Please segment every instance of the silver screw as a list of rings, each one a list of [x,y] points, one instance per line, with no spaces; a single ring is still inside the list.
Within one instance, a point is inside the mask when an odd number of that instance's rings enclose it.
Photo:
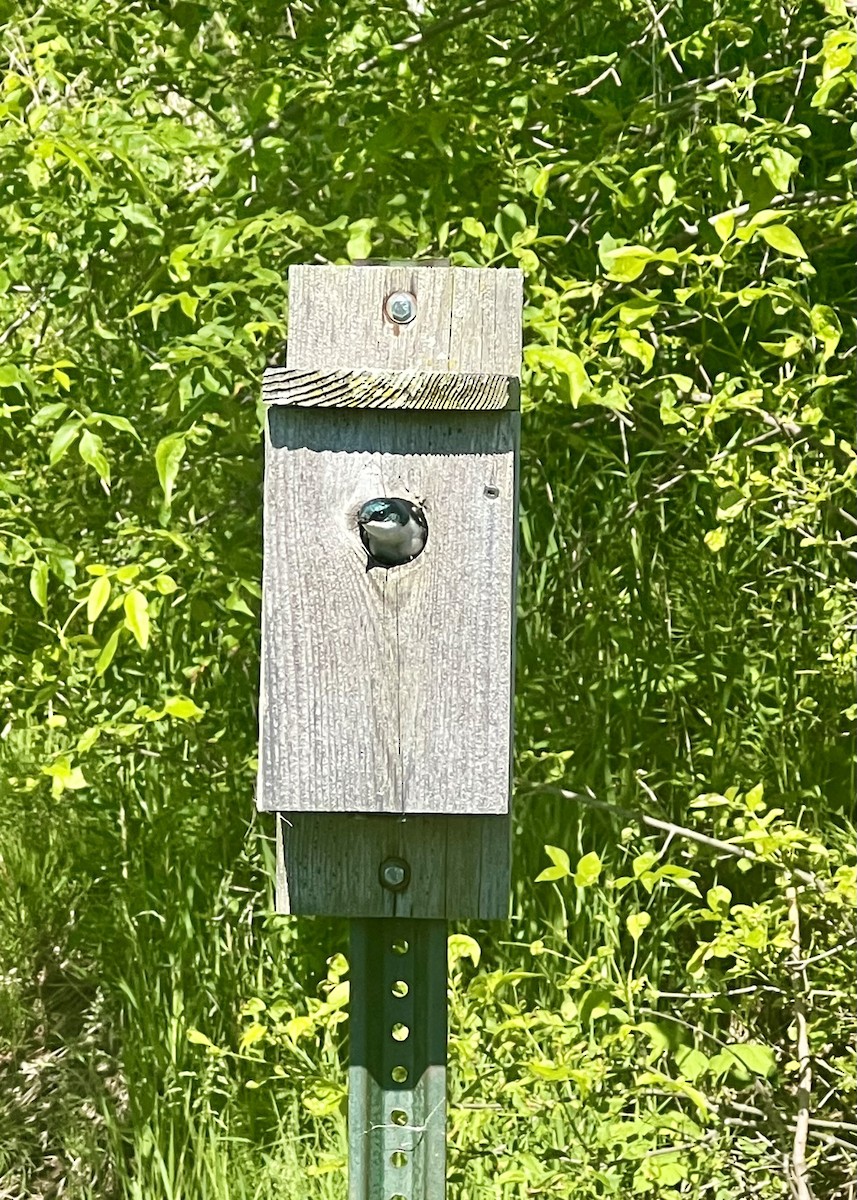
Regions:
[[[401,291],[393,293],[387,297],[384,308],[387,316],[394,324],[405,325],[410,323],[416,318],[416,299],[411,293]]]
[[[392,891],[403,890],[409,882],[410,872],[408,864],[402,859],[391,858],[384,861],[380,868],[379,875],[382,886]]]

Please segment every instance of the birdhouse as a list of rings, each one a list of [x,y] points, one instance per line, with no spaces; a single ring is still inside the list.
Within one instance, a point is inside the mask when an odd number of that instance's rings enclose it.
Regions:
[[[521,277],[519,271],[408,265],[398,266],[300,266],[291,268],[287,365],[266,371],[263,396],[267,407],[258,808],[279,814],[280,906],[290,911],[366,916],[504,916],[507,902],[518,456]]]

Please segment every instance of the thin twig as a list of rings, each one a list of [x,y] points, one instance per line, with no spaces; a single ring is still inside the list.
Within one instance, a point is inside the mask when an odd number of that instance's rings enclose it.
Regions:
[[[357,66],[357,72],[364,73],[370,71],[381,63],[385,54],[394,51],[405,51],[443,34],[468,22],[479,18],[497,9],[511,6],[514,0],[478,0],[475,3],[468,5],[453,16],[439,20],[425,30],[411,35],[396,43],[392,43],[385,47],[385,52],[374,55]]]
[[[659,14],[651,0],[646,0],[646,3],[652,16],[652,24],[650,28],[654,27],[660,35],[665,46],[666,52],[674,68],[680,76],[684,75],[683,67],[675,55],[668,35],[662,23],[661,18],[663,13],[667,11],[669,5],[665,6]]]
[[[758,984],[715,992],[673,992],[656,990],[657,998],[692,1000],[709,999],[718,999],[724,996],[728,997],[755,994],[761,992],[768,992],[780,995],[784,993],[782,989],[770,984]]]
[[[37,310],[41,304],[45,294],[43,290],[32,302],[0,335],[0,345],[3,345],[15,331],[29,319]]]
[[[541,793],[554,794],[570,800],[576,800],[591,807],[612,812],[663,832],[690,840],[727,854],[783,870],[788,870],[792,876],[811,886],[820,887],[820,881],[814,874],[795,868],[789,868],[762,858],[750,849],[714,838],[695,830],[656,818],[646,813],[552,785],[535,785],[532,790]]]
[[[806,1150],[809,1132],[812,1073],[806,1007],[807,978],[802,959],[800,924],[800,913],[796,889],[792,884],[786,891],[789,908],[789,920],[791,927],[791,962],[794,978],[794,1006],[797,1034],[797,1048],[800,1077],[797,1094],[798,1107],[791,1158],[790,1169],[797,1200],[815,1200],[809,1181],[806,1159]]]
[[[803,960],[800,965],[804,968],[830,957],[838,954],[842,951],[851,947],[857,944],[857,937],[852,937],[832,948]]]

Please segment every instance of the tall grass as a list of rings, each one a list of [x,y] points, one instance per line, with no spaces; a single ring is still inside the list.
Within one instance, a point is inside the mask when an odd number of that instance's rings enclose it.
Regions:
[[[794,1111],[787,1058],[792,989],[777,932],[783,885],[774,868],[736,872],[730,860],[688,842],[649,835],[625,814],[643,806],[683,825],[696,793],[748,787],[764,776],[795,828],[823,801],[832,869],[845,858],[845,749],[818,732],[844,697],[806,673],[821,649],[812,643],[813,584],[800,570],[783,582],[770,546],[749,537],[730,564],[717,562],[686,535],[700,501],[691,474],[665,496],[656,490],[668,468],[644,445],[625,458],[618,433],[612,459],[570,454],[549,413],[529,419],[526,447],[518,695],[518,784],[513,920],[509,928],[466,926],[482,954],[478,969],[465,954],[451,964],[451,1194],[463,1197],[607,1196],[634,1185],[659,1195],[779,1197]],[[51,803],[39,782],[37,745],[6,744],[0,760],[0,1017],[5,1041],[0,1069],[0,1196],[138,1200],[231,1200],[344,1196],[345,1123],[340,1104],[319,1105],[316,1085],[344,1086],[344,1027],[322,1021],[300,1036],[286,1029],[293,1013],[312,1012],[334,956],[346,950],[346,923],[273,917],[270,829],[251,815],[252,712],[235,680],[223,709],[249,713],[235,728],[225,770],[207,772],[205,746],[184,742],[158,756],[123,755],[93,786]],[[727,878],[735,900],[758,908],[771,944],[740,978],[725,960],[700,983],[687,975],[688,959],[711,927],[703,897]],[[595,886],[535,884],[547,842],[565,849],[573,863],[594,850],[605,866]],[[710,1066],[720,1049],[743,1040],[780,1048],[779,1078]],[[648,892],[642,882],[617,886],[645,851],[693,873],[694,895],[664,877]],[[841,911],[812,900],[809,921],[815,947],[848,946]],[[827,1088],[850,1094],[842,1047],[850,1032],[841,1019],[829,1031]],[[264,1003],[265,1039],[240,1050],[252,1000]],[[618,809],[595,808],[543,790],[557,784]],[[836,1146],[825,1178],[838,1188],[846,1169]],[[841,971],[826,987],[837,1014],[844,1012]],[[789,718],[810,693],[816,703],[805,723]],[[642,911],[651,923],[634,937],[627,921]],[[768,1130],[734,1104],[758,1109]]]

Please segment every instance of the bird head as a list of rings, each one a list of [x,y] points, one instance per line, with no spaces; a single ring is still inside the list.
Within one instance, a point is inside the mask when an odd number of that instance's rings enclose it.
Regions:
[[[405,527],[412,518],[412,510],[416,507],[398,498],[391,498],[385,497],[373,499],[365,503],[359,511],[357,518],[358,525],[362,528],[369,526]]]
[[[398,497],[381,497],[366,501],[357,513],[357,524],[362,542],[370,557],[370,568],[373,564],[386,567],[401,565],[414,559],[423,551],[428,535],[428,525],[424,514],[416,504]]]

